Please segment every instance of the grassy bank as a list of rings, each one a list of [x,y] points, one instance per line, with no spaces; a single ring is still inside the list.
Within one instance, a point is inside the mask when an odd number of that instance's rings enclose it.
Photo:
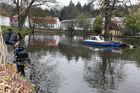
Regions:
[[[31,34],[31,31],[28,29],[30,28],[24,27],[23,28],[20,32],[17,27],[9,26],[1,26],[3,33],[8,32],[9,27],[10,28],[14,31],[12,32],[17,32],[15,33],[19,32],[23,34],[24,35]],[[59,30],[39,30],[35,29],[34,33],[41,34],[45,34],[43,33],[48,34],[70,34],[70,32],[69,31]],[[85,35],[85,31],[76,31],[72,33],[74,34],[72,35]],[[140,39],[140,36],[122,36],[125,38],[131,38],[136,39]],[[87,33],[89,34],[87,35],[92,35],[96,34],[92,31]]]
[[[68,32],[69,31],[65,31],[57,30],[59,31],[53,30],[35,30],[35,33],[41,33],[54,34],[67,34]]]
[[[9,65],[7,70],[4,70],[0,65],[0,93],[32,93],[34,89],[34,85],[26,81],[25,78],[21,77],[21,75],[17,73],[16,72],[13,68],[12,65]]]
[[[30,28],[25,27],[24,26],[20,32],[17,27],[9,26],[1,26],[2,30],[2,33],[9,32],[8,28],[9,30],[9,28],[13,30],[13,32],[19,33],[17,32],[19,32],[24,35],[31,34],[31,30],[28,29]],[[67,31],[63,31],[59,30],[58,31],[54,30],[35,30],[34,33],[40,33],[53,34],[67,34],[68,32]]]
[[[124,36],[124,38],[129,38],[136,39],[140,39],[140,36]]]
[[[17,27],[9,26],[1,26],[2,30],[3,33],[8,32],[8,30],[9,28],[13,30],[13,32],[19,33],[17,32],[19,32],[24,35],[29,34],[31,34],[31,31],[28,29],[30,28],[24,27],[23,28],[20,32]]]
[[[23,34],[23,35],[30,34],[32,33],[30,29],[29,31],[29,28],[25,27],[24,26],[20,32],[17,27],[9,26],[1,26],[3,32],[1,33],[9,32],[8,28],[9,30],[9,28],[13,30],[13,32],[19,33],[17,32],[19,32]],[[43,33],[48,34],[70,34],[70,32],[69,31],[59,30],[39,30],[35,29],[34,33],[45,34]],[[83,31],[76,31],[72,33],[75,35],[83,35],[86,33]],[[90,34],[94,34],[92,33],[87,33]]]
[[[18,73],[17,72],[17,68],[16,64],[5,64],[4,68],[1,63],[0,65],[0,93],[32,93],[34,89],[34,84],[30,83],[28,82],[30,81],[28,81]],[[0,31],[0,50],[3,50],[1,51],[0,52],[0,59],[2,58],[2,60],[0,60],[1,62],[0,63],[8,62],[5,59],[7,58],[5,51],[4,51],[6,47],[5,47],[1,38],[2,38],[1,32],[1,28]],[[19,32],[17,28],[16,27],[12,27],[2,26],[2,31],[3,33],[8,32],[9,27],[10,28],[14,31],[12,32]],[[27,28],[22,28],[24,29],[20,32],[23,34],[27,34]],[[7,69],[4,69],[5,68]]]

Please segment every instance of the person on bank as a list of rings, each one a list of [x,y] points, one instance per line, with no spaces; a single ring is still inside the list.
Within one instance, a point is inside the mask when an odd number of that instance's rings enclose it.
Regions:
[[[3,34],[3,38],[6,44],[9,44],[14,46],[15,47],[19,45],[18,40],[19,42],[22,38],[22,37],[21,33],[16,33],[12,32],[12,29],[9,29],[9,32]]]

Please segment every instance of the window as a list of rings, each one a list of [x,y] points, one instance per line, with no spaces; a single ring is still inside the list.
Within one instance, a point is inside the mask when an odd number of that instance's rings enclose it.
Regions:
[[[91,40],[97,40],[96,37],[91,37]]]

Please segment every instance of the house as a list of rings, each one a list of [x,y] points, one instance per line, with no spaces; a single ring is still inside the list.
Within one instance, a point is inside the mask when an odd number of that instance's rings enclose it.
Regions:
[[[125,18],[119,17],[116,17],[112,18],[109,27],[110,25],[110,29],[109,33],[113,35],[122,36],[123,33],[120,31],[124,28],[123,19]],[[80,27],[79,28],[78,21],[77,19],[71,19],[69,20],[62,20],[61,23],[61,29],[66,30],[68,30],[69,25],[70,26],[74,26],[72,27],[76,30],[84,30],[84,27]],[[88,28],[88,30],[92,30],[92,23],[94,22],[95,18],[89,18],[87,19],[86,19],[85,23],[89,22],[88,23],[87,25],[89,26],[87,26]],[[101,33],[102,34],[106,33],[105,32],[105,27],[103,26]],[[104,21],[106,20],[104,19],[103,19]]]
[[[18,17],[16,14],[15,16],[14,16],[10,18],[10,22],[12,26],[18,26],[17,16]],[[25,22],[23,26],[28,27],[29,27],[30,23],[29,25],[29,17],[27,16],[25,20]],[[30,21],[32,21],[31,18]]]
[[[109,33],[114,36],[122,36],[123,35],[122,30],[124,27],[123,22],[123,18],[117,17],[113,18],[112,18],[110,23],[109,26]],[[101,34],[104,34],[105,32],[105,26],[103,26]]]
[[[53,28],[51,29],[60,29],[60,21],[58,17],[54,17],[55,23],[53,24],[52,25]]]
[[[32,22],[31,18],[28,17],[30,16],[27,16],[25,21],[24,26],[29,28],[30,22],[29,24],[29,19],[31,21],[31,25],[33,25]]]
[[[0,25],[6,26],[10,26],[10,18],[8,13],[4,10],[0,10]]]
[[[92,24],[95,19],[96,18],[88,18],[83,22],[85,23],[84,26],[84,27],[81,27],[79,26],[78,19],[74,19],[64,20],[61,21],[61,25],[60,28],[64,30],[66,30],[71,26],[72,28],[72,25],[74,29],[77,30],[84,30],[84,28],[85,26],[88,30],[92,30]]]
[[[44,28],[49,29],[60,29],[60,21],[58,17],[53,17],[47,16],[49,17],[32,17],[32,19],[36,26],[34,27],[39,28],[43,28],[46,29]]]
[[[65,30],[69,30],[67,29],[73,26],[73,25],[76,26],[77,24],[76,23],[76,19],[71,19],[69,20],[62,20],[61,23],[60,29]]]

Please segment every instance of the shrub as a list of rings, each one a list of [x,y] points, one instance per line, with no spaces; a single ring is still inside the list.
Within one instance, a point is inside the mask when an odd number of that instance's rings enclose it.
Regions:
[[[103,19],[101,15],[100,15],[96,17],[92,25],[93,30],[97,33],[101,33],[99,31],[103,30],[102,29],[103,23]]]
[[[3,33],[10,31],[8,30],[9,28],[13,30],[11,31],[18,33],[19,32],[24,35],[27,34],[31,33],[31,31],[29,31],[29,28],[25,27],[24,26],[20,32],[17,27],[9,26],[1,26],[2,28]]]
[[[133,13],[130,11],[129,15],[127,15],[123,22],[124,22],[125,26],[125,30],[126,29],[128,30],[124,33],[129,33],[134,34],[140,32],[140,15],[139,11],[137,11],[134,13]]]

